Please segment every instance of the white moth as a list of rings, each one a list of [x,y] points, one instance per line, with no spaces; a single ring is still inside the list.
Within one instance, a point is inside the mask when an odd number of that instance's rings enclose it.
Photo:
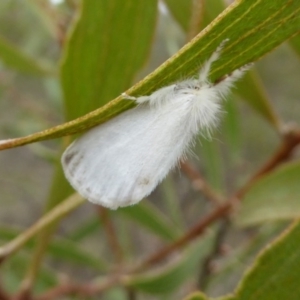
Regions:
[[[76,140],[67,148],[62,157],[62,163],[65,174],[71,185],[84,197],[94,203],[113,209],[135,204],[151,193],[186,152],[193,139],[199,131],[202,133],[215,127],[218,121],[221,110],[220,102],[235,81],[248,69],[249,65],[243,67],[226,76],[216,83],[211,83],[208,78],[212,63],[217,60],[224,45],[228,40],[224,40],[201,69],[197,79],[189,79],[161,88],[150,95],[136,98],[123,94],[124,97],[136,101],[138,106],[121,114],[107,122],[93,128]]]

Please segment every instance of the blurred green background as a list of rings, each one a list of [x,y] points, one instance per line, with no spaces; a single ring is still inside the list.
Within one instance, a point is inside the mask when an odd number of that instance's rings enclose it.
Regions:
[[[0,0],[0,139],[24,136],[53,126],[75,117],[75,113],[67,113],[58,69],[61,63],[67,36],[73,33],[70,29],[78,13],[81,1]],[[240,83],[225,103],[223,119],[211,139],[198,138],[191,161],[216,191],[227,197],[245,182],[274,152],[280,141],[278,134],[272,125],[245,102],[240,91]],[[110,214],[117,235],[123,262],[133,262],[154,252],[168,241],[173,240],[210,211],[210,204],[205,197],[192,189],[190,181],[176,168],[146,201],[144,211],[151,216],[142,220],[141,212],[121,210]],[[68,139],[58,139],[0,152],[1,175],[0,180],[1,199],[0,222],[0,240],[5,243],[40,218],[49,202],[49,193],[55,189],[53,176],[57,176],[58,159]],[[102,225],[103,220],[94,205],[86,203],[62,221],[48,247],[34,288],[36,292],[41,292],[70,277],[74,281],[85,282],[106,274],[116,260]],[[238,229],[230,223],[224,241],[228,254],[216,258],[210,274],[201,282],[203,290],[210,296],[217,297],[232,291],[241,277],[242,273],[262,247],[285,226],[285,222],[275,222],[250,229]],[[298,122],[300,113],[300,63],[299,56],[289,43],[284,43],[255,64],[256,75],[272,108],[284,123]],[[183,27],[169,10],[167,4],[161,1],[159,5],[155,29],[149,36],[152,45],[145,52],[145,59],[131,81],[127,83],[127,88],[148,74],[181,48],[189,39]],[[219,224],[210,229],[203,240],[198,241],[196,247],[202,250],[186,249],[199,255],[197,263],[198,269],[186,273],[185,278],[167,288],[167,293],[150,292],[143,286],[134,293],[122,288],[115,288],[104,294],[103,299],[181,299],[195,288],[201,263],[210,252],[213,239]],[[31,263],[35,244],[31,243],[5,263],[1,272],[2,284],[9,291],[16,293]],[[206,1],[202,28],[209,17],[210,1]],[[71,296],[65,299],[88,299]],[[294,154],[295,158],[299,157],[299,151]],[[119,69],[122,77],[122,65]]]

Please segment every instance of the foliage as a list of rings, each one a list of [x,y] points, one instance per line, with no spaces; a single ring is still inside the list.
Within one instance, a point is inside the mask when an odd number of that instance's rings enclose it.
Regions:
[[[0,1],[0,135],[0,150],[30,144],[29,146],[1,152],[0,159],[2,178],[0,182],[2,201],[0,236],[3,244],[0,248],[1,274],[0,299],[100,299],[149,299],[222,300],[269,299],[300,299],[300,291],[297,284],[300,278],[299,233],[299,209],[300,189],[298,183],[300,175],[299,160],[295,154],[300,141],[300,127],[289,122],[299,118],[298,93],[300,40],[297,34],[300,29],[300,3],[296,0],[236,0],[226,8],[223,0],[167,0],[163,1],[105,0],[66,0],[57,5],[46,0]],[[183,77],[195,75],[201,65],[225,38],[230,39],[220,60],[214,64],[210,77],[213,81],[252,61],[258,65],[241,80],[230,99],[224,105],[224,119],[214,140],[200,139],[194,150],[200,161],[191,159],[181,165],[182,175],[174,171],[149,198],[135,206],[112,211],[89,204],[72,190],[64,178],[59,162],[61,152],[73,138],[70,134],[79,134],[96,124],[100,124],[136,105],[120,96],[124,91],[131,95],[144,95]],[[278,166],[292,158],[292,162]]]

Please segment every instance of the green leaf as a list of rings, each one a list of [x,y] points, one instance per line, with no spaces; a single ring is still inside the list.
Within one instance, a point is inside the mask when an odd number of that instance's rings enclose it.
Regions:
[[[252,0],[237,0],[223,12],[196,37],[156,70],[126,92],[135,96],[149,94],[161,87],[177,80],[184,74],[188,76],[194,75],[198,70],[198,66],[205,61],[224,39],[230,38],[223,51],[222,57],[213,66],[211,74],[211,81],[215,80],[250,62],[255,61],[279,45],[300,30],[300,19],[298,15],[300,8],[300,2],[296,0],[276,0],[272,1]],[[106,121],[118,114],[134,106],[134,103],[120,96],[102,107],[78,119],[23,138],[4,141],[0,144],[0,149],[18,146],[37,141],[44,140],[81,132],[89,128]],[[93,91],[89,91],[79,82],[82,88],[77,95],[69,89],[73,88],[78,91],[74,79],[72,87],[70,78],[65,78],[67,73],[71,78],[76,70],[65,73],[68,69],[65,65],[63,74],[65,90],[74,98],[69,98],[67,107],[74,105],[74,101],[79,101],[81,106],[79,114],[88,110],[87,106],[80,102],[83,97],[97,97],[99,90],[94,91],[98,86],[94,87]],[[102,101],[107,101],[109,97],[113,97],[113,93],[104,93]],[[118,65],[118,77],[123,76],[123,69]],[[125,45],[120,52],[125,51],[130,45]],[[82,3],[98,3],[98,1],[85,1]],[[109,84],[114,84],[115,78],[111,78]],[[89,74],[83,73],[81,75],[90,78]],[[92,56],[89,51],[84,54]],[[69,113],[70,118],[75,112]],[[117,67],[113,64],[112,69]]]
[[[189,30],[190,24],[190,20],[192,9],[193,0],[164,0],[170,11],[174,17],[185,31]]]
[[[182,235],[185,227],[185,221],[183,220],[182,209],[180,201],[180,196],[176,188],[177,183],[173,177],[174,176],[167,176],[163,181],[160,186],[159,189],[160,193],[162,196],[162,200],[165,208],[167,212],[169,218],[173,225],[173,231],[176,231]]]
[[[278,128],[279,126],[279,121],[273,107],[270,103],[268,96],[264,89],[264,88],[259,79],[259,74],[255,70],[251,70],[237,84],[237,94],[241,96],[243,100],[247,102],[251,107],[274,126]],[[225,8],[225,3],[221,0],[206,0],[205,9],[205,17],[210,21],[212,20],[212,16],[215,17]]]
[[[82,265],[102,272],[105,268],[105,263],[99,258],[94,257],[92,254],[88,253],[80,248],[78,244],[65,239],[59,239],[54,239],[49,245],[48,250],[47,248],[48,253],[51,258],[59,259],[65,262],[68,262],[77,265]],[[6,242],[11,241],[19,235],[20,231],[15,229],[0,227],[0,239]],[[25,249],[30,249],[30,250],[34,247],[35,243],[34,241],[30,241],[26,244]]]
[[[267,221],[272,221],[284,219],[292,219],[300,217],[300,186],[299,182],[300,174],[300,161],[291,163],[290,163],[278,169],[269,175],[266,176],[256,182],[246,194],[242,200],[239,211],[238,211],[235,219],[238,225],[243,226],[253,225]]]
[[[2,266],[2,274],[1,279],[2,283],[5,287],[8,292],[14,293],[16,292],[16,288],[24,278],[24,273],[28,264],[28,255],[22,253],[12,258]],[[52,270],[46,267],[42,267],[36,285],[34,289],[36,291],[41,291],[57,285],[57,274]]]
[[[238,110],[237,103],[231,99],[227,99],[229,100],[224,103],[224,110],[226,113],[224,114],[224,118],[222,122],[222,126],[226,140],[226,144],[227,144],[229,149],[228,153],[230,161],[231,160],[233,160],[239,157],[240,143],[241,142],[240,117]]]
[[[300,253],[299,249],[300,245],[300,223],[297,222],[287,230],[274,242],[265,249],[259,256],[238,287],[234,295],[225,299],[236,300],[256,300],[260,299],[265,300],[296,300],[300,299],[300,287],[299,283],[300,265]]]
[[[279,128],[280,124],[280,121],[274,110],[266,93],[258,75],[255,71],[256,70],[252,70],[247,73],[243,79],[237,84],[238,89],[238,93],[242,98],[244,100],[257,112],[276,128]]]
[[[254,71],[249,71],[244,78],[238,84],[237,92],[249,105],[274,126],[278,128],[280,122],[270,102],[266,92],[265,93],[264,88],[259,79],[258,74]],[[204,20],[204,25],[208,24],[222,12],[226,7],[224,1],[220,0],[205,0],[202,9],[204,9],[203,16]],[[190,22],[190,15],[186,16],[187,23]],[[297,37],[292,40],[294,41],[293,45],[296,45]],[[187,1],[185,5],[193,5]],[[178,18],[178,20],[183,26],[182,20]],[[173,12],[174,8],[170,6],[171,11]],[[191,15],[191,8],[190,13]]]
[[[234,300],[234,298],[230,295],[228,296],[222,297],[214,298],[211,300]]]
[[[66,119],[75,118],[103,104],[120,93],[132,80],[136,72],[140,69],[146,58],[150,47],[151,39],[154,28],[157,4],[156,0],[152,0],[145,9],[142,3],[138,4],[132,0],[126,1],[126,6],[122,0],[105,0],[101,1],[87,0],[82,2],[80,13],[74,24],[73,29],[66,43],[61,69],[61,77],[66,109]],[[46,212],[70,195],[71,189],[63,174],[60,164],[56,168],[50,195],[46,204]],[[42,256],[57,224],[57,220],[40,234],[33,262],[29,265],[34,268],[39,265]],[[31,273],[36,273],[37,270],[32,270]],[[120,50],[120,45],[124,47]]]
[[[100,219],[97,215],[97,217],[91,218],[90,217],[88,221],[84,221],[78,224],[76,229],[70,234],[69,233],[69,238],[73,241],[74,241],[78,242],[94,233],[101,228],[102,224]]]
[[[259,251],[269,244],[269,242],[279,235],[288,224],[276,223],[267,224],[260,226],[256,232],[246,241],[235,247],[226,255],[226,259],[221,260],[218,264],[218,272],[211,277],[205,290],[209,294],[213,293],[221,288],[231,285],[233,280],[236,280],[237,276],[241,277],[245,270],[247,266],[247,264],[253,261]]]
[[[280,122],[269,99],[259,78],[259,74],[254,71],[256,70],[252,70],[246,74],[241,81],[238,82],[237,87],[237,92],[242,98],[245,101],[257,112],[274,126],[278,128]],[[205,19],[207,19],[206,23],[208,23],[225,9],[225,4],[223,0],[207,0],[204,6],[205,10]]]
[[[51,256],[61,260],[62,261],[71,263],[80,266],[91,268],[95,270],[102,271],[106,269],[106,263],[96,256],[95,258],[92,254],[88,253],[82,249],[80,249],[79,245],[68,240],[56,239],[50,243],[47,250]]]
[[[191,294],[191,295],[184,299],[185,300],[206,300],[208,299],[205,294],[204,294],[200,292],[198,292]]]
[[[137,71],[141,69],[149,53],[155,27],[157,8],[157,0],[147,1],[147,8],[143,1],[126,0],[126,4],[123,0],[104,0],[100,1],[86,0],[82,2],[81,15],[75,25],[65,50],[65,58],[62,63],[61,76],[65,98],[67,120],[73,119],[99,107],[121,94],[131,83]]]
[[[144,201],[134,206],[125,207],[111,212],[111,214],[124,217],[136,223],[136,225],[144,228],[155,234],[165,240],[169,241],[174,240],[178,236],[174,230],[174,228],[167,218],[157,208],[147,201]],[[93,218],[88,221],[81,224],[78,227],[69,237],[74,241],[79,241],[84,238],[94,233],[100,228],[101,224],[99,218]]]
[[[185,298],[183,299],[186,300],[208,300],[208,299],[205,294],[204,294],[201,292],[197,292],[193,293]]]
[[[205,257],[209,250],[211,243],[211,239],[212,235],[210,234],[203,238],[195,244],[185,253],[182,256],[176,263],[173,263],[169,266],[161,271],[151,275],[139,275],[133,276],[126,281],[127,286],[133,287],[138,290],[152,294],[160,294],[169,293],[175,290],[184,282],[189,279],[192,274],[197,270],[200,263],[200,259]]]
[[[125,289],[121,287],[114,287],[105,292],[101,294],[101,298],[105,300],[128,300],[128,292],[127,294]]]
[[[219,145],[215,142],[214,142],[204,137],[200,139],[199,147],[196,148],[200,153],[200,155],[202,162],[205,166],[206,177],[209,183],[217,190],[222,190],[223,186],[223,175],[224,167],[223,162],[221,158],[220,151],[221,151]]]
[[[137,205],[121,208],[113,212],[115,214],[121,214],[134,221],[156,234],[162,238],[168,240],[174,240],[177,236],[176,232],[171,224],[167,220],[163,214],[151,204],[144,201]]]
[[[48,66],[45,63],[39,62],[35,59],[30,57],[24,53],[19,49],[4,38],[0,36],[0,62],[3,62],[7,66],[20,72],[32,75],[39,76],[45,76],[54,75],[54,71]]]

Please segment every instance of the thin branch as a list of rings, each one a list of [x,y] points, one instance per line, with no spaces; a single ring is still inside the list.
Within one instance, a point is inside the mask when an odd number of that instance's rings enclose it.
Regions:
[[[127,300],[137,300],[137,294],[136,290],[135,290],[132,288],[129,287],[127,288],[126,289]]]
[[[44,238],[40,238],[36,247],[35,246],[35,251],[30,263],[28,265],[28,269],[26,273],[25,277],[22,281],[18,292],[15,300],[30,300],[33,292],[33,288],[37,278],[40,267],[46,251],[49,245],[49,241],[52,236],[54,229],[53,222],[50,227],[46,228],[42,233]]]
[[[5,292],[1,284],[0,286],[0,300],[9,300],[11,299],[9,295]]]
[[[140,264],[133,268],[132,272],[137,272],[156,264],[161,261],[176,250],[186,245],[193,240],[201,235],[209,225],[213,223],[220,218],[228,213],[232,206],[234,201],[229,201],[224,204],[217,207],[203,219],[199,221],[196,225],[191,228],[180,238],[171,244],[168,245],[152,255],[151,255],[143,261]]]
[[[288,133],[278,150],[275,153],[271,159],[265,163],[243,187],[239,190],[225,203],[217,207],[202,220],[201,220],[180,238],[176,241],[160,250],[147,258],[132,270],[136,272],[160,261],[177,249],[185,245],[203,233],[206,228],[215,221],[228,215],[233,207],[235,207],[236,203],[241,200],[241,199],[254,182],[259,178],[272,170],[285,160],[289,158],[293,150],[300,142],[300,130],[294,130]]]
[[[280,164],[285,161],[289,159],[292,154],[293,150],[297,147],[300,142],[300,129],[292,128],[286,132],[283,137],[283,141],[275,153],[248,181],[236,194],[236,198],[241,198],[246,192],[253,184],[255,182],[263,176],[268,173],[275,168]]]
[[[293,128],[289,128],[284,134],[282,144],[270,160],[266,162],[252,178],[245,184],[243,188],[238,191],[235,196],[240,199],[252,185],[252,184],[262,176],[272,170],[276,167],[282,162],[286,160],[291,156],[292,152],[296,146],[300,143],[300,131]],[[215,240],[214,247],[212,251],[206,259],[202,267],[199,278],[199,285],[201,289],[204,289],[208,281],[211,271],[211,266],[214,259],[220,254],[221,250],[221,246],[224,242],[224,238],[228,229],[230,223],[227,215],[222,218],[224,219],[223,223],[219,229]]]
[[[23,290],[19,292],[10,299],[12,300],[32,300],[32,297],[31,290]]]
[[[97,210],[99,215],[102,220],[106,234],[108,242],[113,253],[114,254],[116,263],[121,263],[123,259],[123,256],[120,244],[119,244],[116,232],[113,224],[110,217],[108,209],[100,206],[97,206]]]
[[[197,237],[212,223],[217,220],[227,212],[231,207],[232,203],[227,203],[217,208],[205,218],[188,231],[184,236],[173,243],[150,256],[139,264],[121,273],[108,276],[104,282],[92,284],[91,283],[82,285],[68,283],[60,286],[58,286],[39,296],[34,298],[34,300],[48,300],[57,299],[62,296],[72,294],[88,296],[97,295],[106,290],[118,284],[123,285],[126,283],[126,278],[127,276],[138,272],[148,268],[159,262],[167,256]]]
[[[122,285],[126,283],[126,276],[145,270],[157,263],[160,262],[175,251],[191,242],[193,240],[203,234],[208,226],[221,219],[227,216],[241,199],[246,192],[258,178],[274,169],[279,164],[289,158],[293,150],[300,142],[300,131],[298,130],[287,136],[279,148],[270,160],[266,162],[242,188],[235,193],[235,195],[226,202],[217,207],[203,219],[186,232],[182,237],[151,255],[135,266],[127,269],[127,271],[107,277],[105,281],[97,284],[75,285],[69,285],[71,284],[56,287],[40,296],[35,298],[34,300],[49,300],[69,294],[82,294],[86,296],[96,295],[118,284]]]
[[[27,242],[38,233],[46,227],[58,220],[85,202],[85,201],[81,196],[77,194],[73,194],[63,202],[55,207],[41,218],[34,224],[32,226],[5,245],[0,248],[0,263],[1,263],[10,256],[16,252]]]
[[[67,295],[91,296],[99,295],[104,291],[116,285],[121,283],[123,276],[120,274],[117,276],[113,274],[105,279],[103,282],[97,283],[79,284],[73,283],[69,283],[58,286],[39,296],[32,299],[35,300],[44,300],[61,299],[62,296]]]
[[[217,205],[223,202],[224,202],[224,200],[220,195],[215,192],[205,180],[199,172],[187,161],[181,161],[180,167],[186,175],[191,181],[193,188],[198,191],[204,194],[208,200],[209,200],[215,205]]]
[[[225,237],[229,227],[230,223],[228,216],[224,216],[220,223],[220,227],[219,227],[215,238],[214,243],[212,250],[206,258],[202,264],[201,269],[199,275],[198,283],[198,287],[200,290],[204,290],[207,285],[210,276],[212,272],[212,263],[215,259],[215,258],[219,256],[222,251],[222,245],[224,242]]]

